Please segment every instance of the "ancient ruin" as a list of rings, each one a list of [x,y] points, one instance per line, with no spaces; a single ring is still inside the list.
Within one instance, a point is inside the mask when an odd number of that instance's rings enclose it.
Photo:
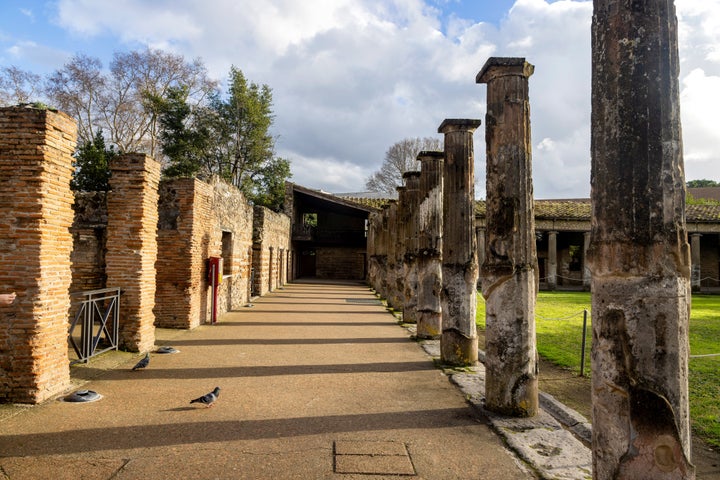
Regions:
[[[71,190],[72,158],[76,143],[76,125],[68,115],[53,111],[17,107],[0,109],[0,239],[0,284],[17,294],[14,305],[0,310],[0,399],[30,403],[40,402],[64,390],[69,384],[67,330],[70,301],[67,293],[71,282],[70,254],[74,240],[69,231],[73,218]]]
[[[442,178],[444,153],[425,151],[417,155],[421,165],[421,170],[419,190],[420,202],[418,208],[418,262],[417,313],[417,323],[416,336],[421,339],[431,339],[440,338],[442,331],[441,294],[442,284],[442,264],[441,260],[442,250]]]
[[[441,301],[442,314],[441,361],[453,365],[474,365],[478,358],[478,343],[475,319],[476,313],[476,286],[478,275],[474,221],[474,167],[473,132],[480,126],[480,121],[471,119],[445,119],[437,130],[444,135],[443,192],[442,290]]]
[[[403,297],[403,322],[408,323],[417,323],[418,267],[418,208],[420,197],[420,172],[410,171],[403,174],[406,188],[405,201],[407,205],[405,212],[405,222],[401,229],[400,233],[404,238],[404,274]]]
[[[592,28],[592,225],[590,249],[592,284],[593,479],[694,479],[694,468],[690,462],[691,433],[689,423],[688,386],[688,321],[690,306],[690,257],[685,221],[685,185],[679,107],[677,23],[673,1],[624,2],[595,0]]]
[[[488,60],[476,77],[477,83],[487,83],[486,145],[487,181],[485,251],[481,277],[482,293],[486,300],[485,366],[486,370],[486,403],[489,410],[520,417],[534,416],[538,410],[537,359],[535,332],[535,304],[537,292],[537,265],[533,205],[531,146],[528,79],[535,68],[523,58],[503,58],[493,57]]]

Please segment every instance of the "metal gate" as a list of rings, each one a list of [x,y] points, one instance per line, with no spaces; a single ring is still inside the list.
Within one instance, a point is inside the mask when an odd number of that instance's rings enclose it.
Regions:
[[[121,288],[108,288],[84,292],[77,295],[85,298],[73,304],[78,307],[69,329],[69,341],[79,358],[71,363],[88,362],[91,357],[110,350],[118,350],[120,301]],[[79,335],[74,334],[78,325],[80,329]]]

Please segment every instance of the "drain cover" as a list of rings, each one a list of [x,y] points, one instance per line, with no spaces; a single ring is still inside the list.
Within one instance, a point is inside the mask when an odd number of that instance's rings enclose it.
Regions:
[[[63,401],[68,402],[93,402],[101,399],[103,396],[94,391],[90,390],[79,390],[65,397],[64,397]]]
[[[179,353],[179,350],[176,349],[170,346],[164,346],[157,349],[156,353],[161,354],[172,354]]]

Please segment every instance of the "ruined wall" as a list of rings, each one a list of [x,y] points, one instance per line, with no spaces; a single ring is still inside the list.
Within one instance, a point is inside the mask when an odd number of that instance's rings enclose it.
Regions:
[[[252,208],[238,189],[214,178],[210,184],[192,178],[164,180],[160,186],[156,307],[155,312],[157,326],[168,328],[193,328],[210,321],[212,299],[207,274],[207,258],[221,256],[224,260],[223,280],[218,289],[217,316],[240,307],[248,301],[249,262],[247,252],[252,242]],[[223,236],[228,244],[223,250]]]
[[[221,255],[224,259],[224,271],[223,280],[219,287],[218,315],[230,310],[238,309],[249,302],[249,286],[251,266],[251,259],[248,253],[251,249],[253,242],[253,208],[241,192],[236,188],[216,178],[212,181],[213,193],[213,202],[212,206],[213,218],[212,230],[208,232],[210,239],[210,250],[213,256]],[[222,253],[222,241],[223,231],[230,240],[230,248]]]
[[[105,251],[107,223],[107,196],[105,192],[76,192],[73,206],[74,218],[70,231],[73,237],[73,248],[71,256],[72,283],[69,292],[74,293],[105,288],[106,284],[105,265]]]
[[[67,340],[69,303],[68,291],[71,283],[70,256],[72,241],[69,229],[73,219],[72,203],[74,199],[69,187],[72,173],[72,154],[75,147],[76,127],[72,119],[63,113],[22,107],[0,108],[0,240],[0,292],[18,294],[10,306],[0,306],[0,401],[37,403],[61,392],[69,386],[69,366]]]
[[[262,295],[277,288],[281,274],[281,269],[285,268],[286,264],[285,260],[290,244],[290,217],[282,213],[276,213],[264,207],[254,206],[253,233],[253,295]]]
[[[111,190],[107,194],[108,216],[106,251],[107,286],[123,288],[120,303],[120,347],[132,351],[148,351],[154,347],[155,333],[153,308],[155,304],[156,278],[158,203],[158,186],[160,178],[160,163],[143,154],[126,154],[114,158],[110,161],[111,175],[110,182]]]

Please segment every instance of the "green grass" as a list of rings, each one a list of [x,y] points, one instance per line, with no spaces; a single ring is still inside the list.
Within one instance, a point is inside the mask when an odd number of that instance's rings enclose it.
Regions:
[[[591,300],[589,292],[539,292],[536,306],[536,325],[537,347],[540,355],[558,365],[579,373],[582,336],[583,310],[588,310],[588,325],[585,370],[587,376],[590,372],[590,310]],[[689,374],[690,408],[693,428],[703,439],[716,446],[720,446],[720,357],[702,357],[689,359]],[[693,295],[689,335],[691,355],[698,355],[720,353],[720,296],[706,295]],[[479,329],[485,330],[485,302],[481,295],[478,295],[477,322]]]

